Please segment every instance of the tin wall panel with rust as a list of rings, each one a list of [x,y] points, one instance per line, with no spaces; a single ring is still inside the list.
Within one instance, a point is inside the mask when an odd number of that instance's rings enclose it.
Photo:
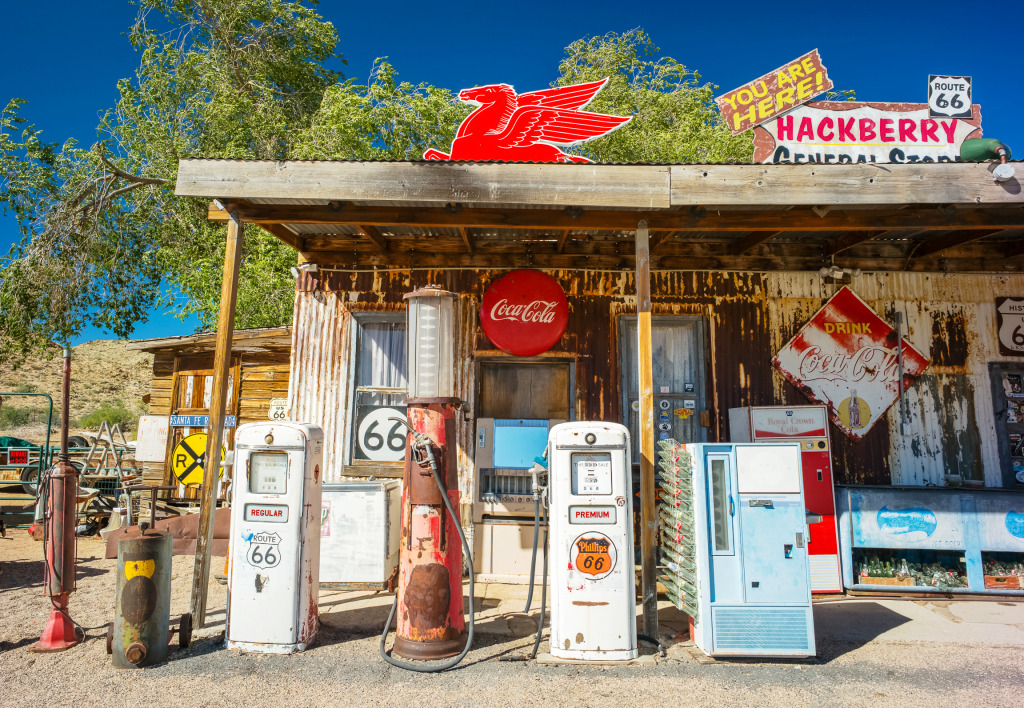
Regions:
[[[947,473],[956,470],[967,478],[984,476],[994,486],[1001,478],[994,436],[980,433],[995,426],[986,363],[996,359],[994,295],[1024,291],[1024,277],[889,273],[862,275],[850,287],[890,323],[898,309],[905,317],[905,337],[933,360],[921,381],[906,394],[907,436],[900,433],[898,405],[857,444],[837,432],[832,435],[837,482],[860,484],[943,484]],[[456,395],[466,401],[457,431],[460,489],[466,504],[474,497],[472,469],[476,355],[501,356],[479,327],[478,307],[486,288],[504,271],[450,270],[351,272],[325,271],[301,276],[296,301],[290,396],[295,417],[324,424],[328,481],[342,475],[348,421],[351,312],[404,310],[403,294],[432,283],[457,293]],[[727,409],[747,405],[804,404],[807,400],[772,367],[771,358],[840,286],[825,284],[816,272],[748,273],[676,271],[652,273],[652,303],[654,315],[700,315],[708,325],[706,395],[709,411],[708,440],[728,440]],[[629,271],[546,271],[562,285],[571,306],[566,335],[546,356],[572,358],[576,364],[574,409],[577,419],[620,421],[618,317],[635,315],[635,282]]]

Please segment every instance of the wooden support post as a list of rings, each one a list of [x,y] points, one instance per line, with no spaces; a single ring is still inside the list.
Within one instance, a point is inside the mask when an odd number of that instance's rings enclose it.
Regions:
[[[643,612],[643,633],[656,640],[658,635],[657,584],[656,572],[657,554],[657,532],[654,435],[654,404],[653,385],[649,233],[646,221],[640,220],[637,226],[635,241],[638,328],[639,410],[639,441],[634,441],[640,452],[641,556],[641,585]]]
[[[210,565],[210,552],[214,526],[213,519],[216,504],[229,374],[232,360],[231,355],[239,269],[243,240],[243,227],[237,212],[231,212],[227,232],[227,238],[217,333],[205,460],[190,606],[194,627],[204,628]]]

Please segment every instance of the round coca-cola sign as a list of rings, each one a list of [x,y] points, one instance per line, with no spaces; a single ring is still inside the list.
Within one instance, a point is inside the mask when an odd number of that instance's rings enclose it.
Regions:
[[[566,328],[568,320],[568,302],[562,289],[554,279],[540,271],[524,269],[510,272],[492,284],[484,294],[480,316],[483,329],[488,338],[500,349],[516,356],[532,356],[548,350],[560,340]]]

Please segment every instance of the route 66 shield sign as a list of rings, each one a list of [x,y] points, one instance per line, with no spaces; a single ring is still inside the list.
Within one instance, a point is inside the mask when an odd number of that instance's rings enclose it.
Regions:
[[[281,537],[275,532],[256,532],[251,537],[246,557],[248,563],[254,567],[267,569],[279,565],[281,558],[280,547]]]
[[[998,336],[1000,354],[1007,356],[1024,356],[1024,300],[1005,297],[998,297],[996,301]]]
[[[615,565],[616,559],[616,549],[611,539],[602,533],[594,532],[587,532],[579,536],[573,544],[575,551],[574,562],[576,570],[582,573],[591,580],[597,580],[605,577],[611,573]]]

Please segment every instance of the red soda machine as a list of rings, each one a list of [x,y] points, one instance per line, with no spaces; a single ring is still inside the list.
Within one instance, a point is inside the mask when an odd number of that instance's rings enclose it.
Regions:
[[[800,406],[776,406],[735,408],[729,410],[730,442],[772,442],[795,441],[800,443],[805,502],[808,514],[809,540],[808,548],[812,593],[842,592],[842,585],[838,547],[838,530],[836,517],[830,442],[826,407],[817,405]]]

